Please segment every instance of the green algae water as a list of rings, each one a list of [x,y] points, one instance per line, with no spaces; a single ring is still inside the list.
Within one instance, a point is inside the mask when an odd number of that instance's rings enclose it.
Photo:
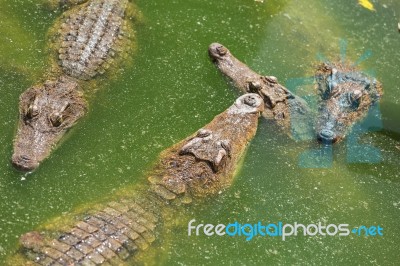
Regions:
[[[89,113],[68,134],[64,141],[34,173],[24,174],[15,171],[10,164],[13,139],[17,124],[19,95],[42,78],[47,66],[46,49],[46,33],[60,13],[48,10],[37,1],[0,0],[0,213],[0,265],[10,253],[14,252],[20,235],[83,204],[88,204],[127,186],[146,181],[145,173],[155,161],[159,152],[194,132],[232,104],[239,94],[221,76],[208,58],[207,47],[211,42],[219,42],[227,46],[234,55],[258,72],[277,76],[282,84],[312,77],[314,65],[323,57],[333,60],[345,55],[347,60],[360,63],[360,68],[371,73],[383,83],[384,95],[380,104],[382,128],[362,135],[359,141],[379,150],[380,161],[372,163],[358,163],[350,160],[347,140],[335,145],[328,165],[320,168],[304,168],[299,159],[303,153],[319,147],[315,142],[296,142],[276,133],[276,129],[261,119],[257,135],[249,147],[240,170],[232,186],[217,196],[191,206],[154,246],[158,265],[235,265],[300,264],[355,265],[359,264],[396,265],[400,260],[398,249],[400,241],[400,94],[399,48],[400,36],[397,27],[400,17],[400,3],[394,0],[374,1],[375,11],[363,8],[354,1],[307,0],[303,1],[206,0],[136,1],[145,19],[137,28],[137,50],[132,67],[125,69],[115,69],[118,79],[108,81],[89,101]],[[188,222],[194,218],[198,224],[258,223],[262,223],[349,224],[351,229],[358,226],[379,226],[383,228],[383,236],[370,236],[351,234],[347,236],[290,236],[284,241],[279,237],[257,236],[247,242],[245,236],[188,236]],[[301,96],[312,96],[312,85],[294,87]]]

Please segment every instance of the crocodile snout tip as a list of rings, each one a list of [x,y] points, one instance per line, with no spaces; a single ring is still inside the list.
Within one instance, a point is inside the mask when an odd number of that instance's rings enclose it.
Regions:
[[[243,103],[251,107],[257,108],[265,106],[262,104],[264,103],[262,99],[258,94],[253,93],[249,93],[244,95],[242,96],[245,96],[241,99],[243,99]]]
[[[319,131],[317,137],[318,141],[324,144],[331,144],[335,143],[338,139],[337,135],[331,130],[329,129],[323,129]]]
[[[11,162],[14,167],[15,168],[20,171],[27,172],[31,171],[35,169],[39,166],[39,163],[35,160],[34,160],[30,157],[28,155],[24,155],[14,154],[12,157],[12,158]]]
[[[241,96],[237,99],[232,107],[231,106],[230,112],[233,113],[247,114],[258,113],[264,111],[264,102],[262,98],[257,94],[253,93],[249,93]]]
[[[209,55],[213,58],[218,58],[227,54],[228,53],[228,49],[223,45],[219,43],[214,43],[210,44],[208,49],[209,53]]]

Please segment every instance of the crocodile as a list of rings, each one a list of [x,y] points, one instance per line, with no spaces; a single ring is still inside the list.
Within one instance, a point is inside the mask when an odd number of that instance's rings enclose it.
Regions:
[[[136,10],[132,3],[127,0],[100,0],[78,1],[56,1],[61,5],[70,4],[71,8],[63,13],[49,32],[50,66],[44,82],[38,84],[28,89],[20,96],[19,119],[18,128],[14,144],[14,153],[12,157],[12,163],[18,170],[31,171],[38,167],[41,161],[51,153],[51,149],[56,145],[68,129],[72,127],[78,119],[83,116],[87,109],[85,93],[96,87],[101,80],[96,77],[104,73],[114,64],[120,64],[134,46],[133,40],[134,34],[130,20]]]
[[[231,106],[194,134],[162,152],[153,170],[149,172],[146,184],[141,186],[135,186],[112,200],[89,207],[84,211],[73,214],[71,219],[61,217],[61,223],[53,229],[31,231],[21,236],[19,249],[6,262],[11,265],[132,265],[140,262],[140,255],[156,240],[162,244],[160,237],[161,228],[169,221],[162,213],[166,210],[168,214],[173,216],[180,212],[182,206],[188,206],[193,201],[219,194],[219,192],[230,185],[248,144],[256,133],[259,117],[264,107],[263,99],[258,94],[245,94],[238,98]]]
[[[214,43],[209,46],[209,54],[219,70],[233,82],[234,86],[245,92],[254,92],[263,97],[265,104],[264,116],[273,121],[286,133],[298,140],[307,140],[311,137],[324,144],[332,144],[342,140],[355,123],[365,117],[372,105],[378,101],[382,94],[382,86],[380,82],[364,73],[355,66],[349,63],[336,62],[332,63],[326,62],[316,67],[315,80],[319,101],[317,111],[313,111],[303,99],[297,96],[278,83],[277,78],[273,76],[263,76],[255,72],[232,55],[226,47],[218,43]]]
[[[356,122],[359,121],[366,116],[371,106],[378,102],[383,92],[381,83],[375,79],[362,72],[353,65],[343,62],[325,62],[318,66],[315,74],[315,78],[319,96],[318,118],[316,125],[317,139],[324,144],[331,144],[342,140]]]
[[[245,64],[237,59],[224,45],[217,43],[212,43],[208,49],[209,54],[212,60],[220,71],[233,82],[233,86],[245,93],[251,92],[259,94],[263,99],[265,103],[265,108],[263,114],[264,117],[278,126],[284,133],[297,140],[304,140],[310,138],[314,131],[314,127],[313,120],[309,118],[312,117],[312,111],[304,100],[280,84],[275,76],[267,76],[256,73]]]

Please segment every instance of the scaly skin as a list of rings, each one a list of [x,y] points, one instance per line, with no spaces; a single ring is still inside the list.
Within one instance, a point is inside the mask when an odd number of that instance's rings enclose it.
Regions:
[[[313,131],[312,114],[306,102],[302,99],[291,92],[279,83],[276,77],[272,76],[264,76],[257,73],[252,70],[246,65],[233,56],[229,50],[221,44],[214,43],[209,46],[209,54],[215,64],[220,71],[232,81],[234,86],[245,93],[251,92],[259,94],[263,99],[265,103],[265,108],[263,116],[277,124],[285,133],[294,138],[299,140],[308,139]]]
[[[366,75],[359,70],[352,66],[340,63],[324,63],[319,66],[316,72],[315,77],[320,97],[320,102],[318,111],[319,115],[316,127],[318,140],[326,144],[330,144],[342,140],[351,128],[353,124],[365,117],[372,105],[377,102],[382,95],[382,85],[375,79]]]
[[[264,107],[264,103],[258,94],[247,94],[238,98],[232,106],[217,116],[208,124],[196,133],[161,153],[158,163],[148,177],[149,183],[142,187],[129,192],[130,196],[111,201],[106,204],[93,207],[88,211],[76,214],[71,225],[57,227],[54,231],[29,232],[20,238],[21,245],[17,254],[9,258],[8,265],[21,265],[130,265],[138,263],[137,258],[151,243],[160,238],[160,231],[166,221],[161,213],[173,213],[176,206],[190,203],[193,199],[211,196],[231,184],[240,159],[243,155],[248,144],[256,133],[258,118]]]
[[[89,91],[88,87],[97,86],[93,78],[105,72],[112,64],[121,63],[127,52],[132,49],[132,43],[133,31],[127,14],[133,10],[132,4],[126,0],[92,0],[78,5],[81,1],[74,0],[72,1],[58,1],[56,5],[73,5],[72,9],[64,12],[50,32],[50,47],[53,52],[51,58],[51,66],[45,82],[29,89],[20,96],[20,114],[17,134],[14,143],[14,153],[12,157],[12,164],[18,169],[24,171],[31,171],[38,167],[41,161],[47,157],[65,133],[67,129],[74,125],[77,120],[84,115],[87,108],[81,89]]]
[[[128,0],[92,0],[78,6],[64,13],[61,19],[61,25],[57,33],[53,38],[55,38],[54,49],[58,51],[59,66],[61,66],[63,73],[72,77],[83,80],[89,80],[99,74],[104,73],[106,66],[119,51],[123,50],[123,42],[129,33],[125,31],[126,26],[125,14],[128,4]]]
[[[20,97],[20,104],[19,109],[20,115],[18,129],[14,145],[14,153],[12,157],[12,162],[15,167],[24,171],[28,171],[36,168],[43,159],[47,157],[52,148],[62,137],[68,129],[74,125],[78,119],[84,115],[86,110],[86,103],[78,89],[78,85],[73,79],[63,76],[56,80],[50,80],[41,85],[32,87],[25,91]]]

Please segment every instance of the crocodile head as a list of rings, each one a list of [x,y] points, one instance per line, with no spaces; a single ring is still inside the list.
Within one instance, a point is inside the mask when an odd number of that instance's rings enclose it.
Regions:
[[[261,97],[257,94],[249,93],[238,98],[231,107],[215,117],[210,123],[206,125],[196,133],[165,151],[161,157],[161,167],[155,171],[149,178],[150,183],[154,184],[154,190],[158,194],[166,199],[173,199],[184,196],[184,198],[188,197],[197,196],[202,197],[214,194],[232,183],[234,174],[238,167],[240,159],[244,153],[247,146],[250,141],[255,135],[258,123],[258,119],[264,108],[264,103]]]
[[[338,63],[324,63],[318,67],[317,71],[315,76],[320,97],[319,111],[319,115],[316,128],[318,140],[323,143],[328,144],[334,143],[343,139],[353,124],[363,118],[368,112],[370,106],[378,100],[382,94],[381,84],[375,79],[370,77],[353,67]]]
[[[18,169],[24,171],[29,171],[33,170],[39,166],[40,162],[50,154],[51,150],[64,134],[78,119],[84,115],[86,108],[86,104],[77,88],[77,83],[68,78],[62,77],[57,80],[47,81],[42,85],[31,87],[20,96],[19,113],[20,111],[17,135],[14,141],[14,152],[12,158],[12,164]]]

